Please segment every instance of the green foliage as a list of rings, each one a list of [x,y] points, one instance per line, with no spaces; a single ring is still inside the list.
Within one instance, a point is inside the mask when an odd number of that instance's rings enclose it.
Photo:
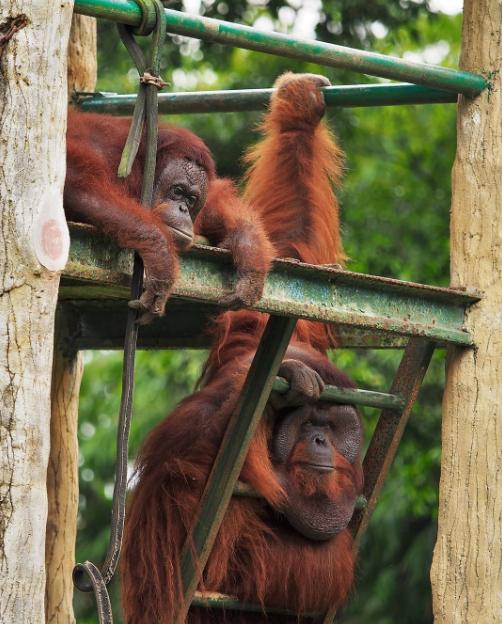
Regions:
[[[122,354],[117,352],[86,353],[86,365],[81,389],[79,423],[79,435],[80,455],[79,462],[80,484],[77,553],[77,561],[90,560],[96,562],[102,561],[108,543],[111,505],[113,490],[117,421],[120,401]],[[135,457],[141,442],[149,430],[169,413],[179,401],[193,391],[199,378],[204,357],[204,352],[178,350],[158,352],[139,351],[136,357],[136,380],[133,410],[134,418],[131,430],[130,457]],[[76,593],[75,605],[79,623],[91,624],[96,621],[93,595]],[[119,610],[116,591],[112,591],[115,613]],[[134,469],[131,462],[130,475]]]
[[[347,154],[345,182],[340,194],[342,206],[343,236],[352,270],[441,285],[448,284],[448,220],[451,165],[455,147],[455,107],[446,105],[333,110],[328,115]],[[443,353],[434,357],[370,526],[362,543],[354,598],[339,620],[347,623],[402,624],[426,624],[432,620],[428,574],[435,535],[440,454],[440,411],[443,380]],[[121,371],[120,353],[88,354],[81,399],[80,422],[80,509],[77,560],[101,560],[105,552],[108,534]],[[315,32],[320,39],[400,56],[414,52],[427,61],[456,66],[461,18],[429,13],[427,2],[376,0],[323,1],[321,19]],[[165,47],[164,70],[174,89],[243,88],[270,86],[283,70],[323,72],[337,84],[367,81],[366,77],[262,54],[173,37],[174,45]],[[130,456],[134,456],[146,433],[183,397],[193,391],[205,355],[200,352],[139,352]],[[241,173],[240,155],[256,137],[257,114],[180,115],[173,119],[202,135],[215,152],[220,174],[237,176]],[[292,11],[296,15],[302,3],[296,0],[203,1],[206,15],[253,24],[259,19],[269,19],[276,30],[291,30]],[[349,373],[362,388],[387,391],[402,354],[395,351],[341,350],[333,354],[337,364]],[[116,51],[117,36],[112,25],[100,21],[99,59],[100,67],[99,89],[124,92],[136,90],[137,77],[125,52]],[[77,597],[78,622],[96,622],[92,597]],[[364,410],[367,441],[376,423],[377,410]],[[169,8],[180,8],[180,2],[172,2]]]

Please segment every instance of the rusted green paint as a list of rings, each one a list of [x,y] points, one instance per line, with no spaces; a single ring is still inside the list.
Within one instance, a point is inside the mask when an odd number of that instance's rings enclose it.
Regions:
[[[380,332],[373,329],[368,329],[339,325],[336,326],[336,339],[338,347],[355,348],[388,349],[403,349],[407,346],[408,338],[404,335],[391,334],[384,332]],[[443,346],[441,342],[437,344]]]
[[[469,72],[411,62],[398,58],[313,40],[304,40],[288,35],[272,32],[264,32],[250,27],[172,10],[165,9],[166,28],[168,32],[210,41],[316,63],[326,66],[349,69],[370,75],[405,81],[473,96],[477,95],[489,85],[483,76]],[[141,20],[141,13],[137,4],[132,0],[75,0],[75,12],[101,17],[137,26]]]
[[[122,289],[122,296],[113,299],[115,289],[111,286],[92,286],[92,292],[96,299],[89,300],[89,286],[65,279],[60,294],[60,305],[74,309],[78,318],[79,330],[73,338],[75,350],[109,349],[123,349],[127,308],[124,300],[126,296]],[[210,347],[212,342],[210,334],[206,331],[222,308],[212,304],[171,298],[168,302],[165,316],[145,326],[140,327],[137,349],[159,349],[182,348],[205,349]],[[337,348],[384,348],[401,349],[405,347],[408,341],[407,336],[403,336],[359,328],[337,326],[336,331]]]
[[[97,234],[96,229],[91,226],[80,224],[70,224],[71,244],[70,256],[64,272],[67,277],[62,285],[72,289],[73,294],[80,294],[81,298],[89,298],[90,291],[85,297],[85,287],[106,288],[112,297],[126,298],[129,294],[130,279],[132,274],[133,262],[133,254],[129,251],[117,248],[107,236]]]
[[[384,481],[394,457],[425,374],[428,368],[435,346],[432,342],[422,339],[411,339],[403,357],[390,390],[390,394],[397,394],[404,399],[404,404],[400,409],[390,408],[383,410],[367,450],[363,465],[365,478],[364,491],[368,504],[363,512],[352,519],[351,528],[357,540],[364,530],[375,507]]]
[[[204,569],[242,467],[254,433],[259,422],[296,323],[294,319],[271,316],[268,322],[257,350],[235,409],[229,422],[200,503],[196,521],[181,553],[180,564],[184,590],[184,609],[176,616],[178,624],[185,621],[185,617],[199,582],[199,575]]]
[[[402,83],[398,84],[370,84],[326,87],[322,89],[327,107],[362,107],[413,104],[453,103],[457,101],[457,93],[411,84]],[[231,112],[253,111],[262,110],[268,105],[274,89],[250,89],[242,90],[202,91],[196,92],[162,93],[158,96],[159,112],[163,114]],[[131,115],[134,108],[137,96],[133,94],[97,93],[93,95],[77,93],[74,99],[82,111],[96,112],[119,115]]]
[[[465,307],[480,298],[461,292],[344,271],[329,267],[317,267],[293,261],[276,260],[267,278],[263,297],[252,309],[274,314],[334,323],[399,335],[422,336],[438,341],[470,346],[472,340],[463,327]],[[115,247],[104,238],[96,235],[91,228],[73,227],[70,260],[64,272],[61,288],[61,299],[69,298],[64,288],[70,279],[70,294],[74,298],[76,283],[81,289],[87,287],[87,299],[96,299],[103,286],[110,286],[110,295],[128,299],[128,287],[132,255]],[[180,276],[173,291],[173,297],[214,305],[231,290],[235,277],[229,252],[208,247],[198,246],[182,256]]]

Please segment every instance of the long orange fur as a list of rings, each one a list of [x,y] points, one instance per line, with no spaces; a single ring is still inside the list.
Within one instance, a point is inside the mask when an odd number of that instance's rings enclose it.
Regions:
[[[122,562],[122,600],[126,624],[171,624],[182,599],[179,554],[196,513],[198,503],[230,415],[233,411],[268,316],[248,311],[223,313],[216,322],[215,341],[206,366],[203,388],[183,401],[165,420],[156,426],[145,441],[137,461],[137,484],[131,498],[127,519]],[[251,444],[241,477],[267,500],[232,498],[201,581],[200,588],[229,594],[257,604],[290,608],[298,614],[307,611],[323,611],[345,601],[353,581],[354,556],[352,538],[346,529],[327,542],[312,542],[276,520],[270,509],[279,505],[285,494],[275,472],[269,452],[271,421],[266,413]],[[245,197],[261,219],[278,255],[316,263],[340,263],[344,259],[339,233],[338,208],[332,188],[341,172],[341,152],[321,122],[322,108],[317,88],[311,81],[287,75],[276,83],[280,90],[263,122],[265,137],[248,155],[250,166]],[[319,372],[326,383],[342,386],[353,385],[324,355],[330,336],[315,323],[299,322],[287,356],[301,360]],[[191,624],[225,622],[250,624],[265,621],[265,615],[230,611],[191,609],[188,620]],[[337,493],[340,489],[357,494],[362,484],[360,460],[351,465],[345,462],[342,477],[333,477],[327,488]],[[302,618],[273,616],[272,622],[299,623]]]

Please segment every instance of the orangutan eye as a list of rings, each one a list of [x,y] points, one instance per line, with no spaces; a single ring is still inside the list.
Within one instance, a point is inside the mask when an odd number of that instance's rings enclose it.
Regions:
[[[187,202],[190,208],[193,208],[197,202],[198,201],[198,197],[195,195],[191,195],[187,197]]]

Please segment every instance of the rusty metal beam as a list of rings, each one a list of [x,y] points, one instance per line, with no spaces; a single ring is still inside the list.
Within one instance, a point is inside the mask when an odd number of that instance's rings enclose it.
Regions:
[[[268,276],[263,297],[252,309],[273,314],[333,323],[398,336],[422,336],[433,340],[469,346],[472,340],[463,325],[465,307],[479,300],[477,295],[467,293],[345,271],[331,267],[318,267],[289,260],[276,260]],[[127,300],[132,262],[132,253],[116,248],[108,239],[96,234],[92,227],[72,227],[72,243],[69,261],[64,271],[60,289],[60,300],[72,301],[99,300]],[[173,290],[173,298],[213,306],[231,290],[235,274],[228,251],[198,245],[182,256],[180,277]]]

